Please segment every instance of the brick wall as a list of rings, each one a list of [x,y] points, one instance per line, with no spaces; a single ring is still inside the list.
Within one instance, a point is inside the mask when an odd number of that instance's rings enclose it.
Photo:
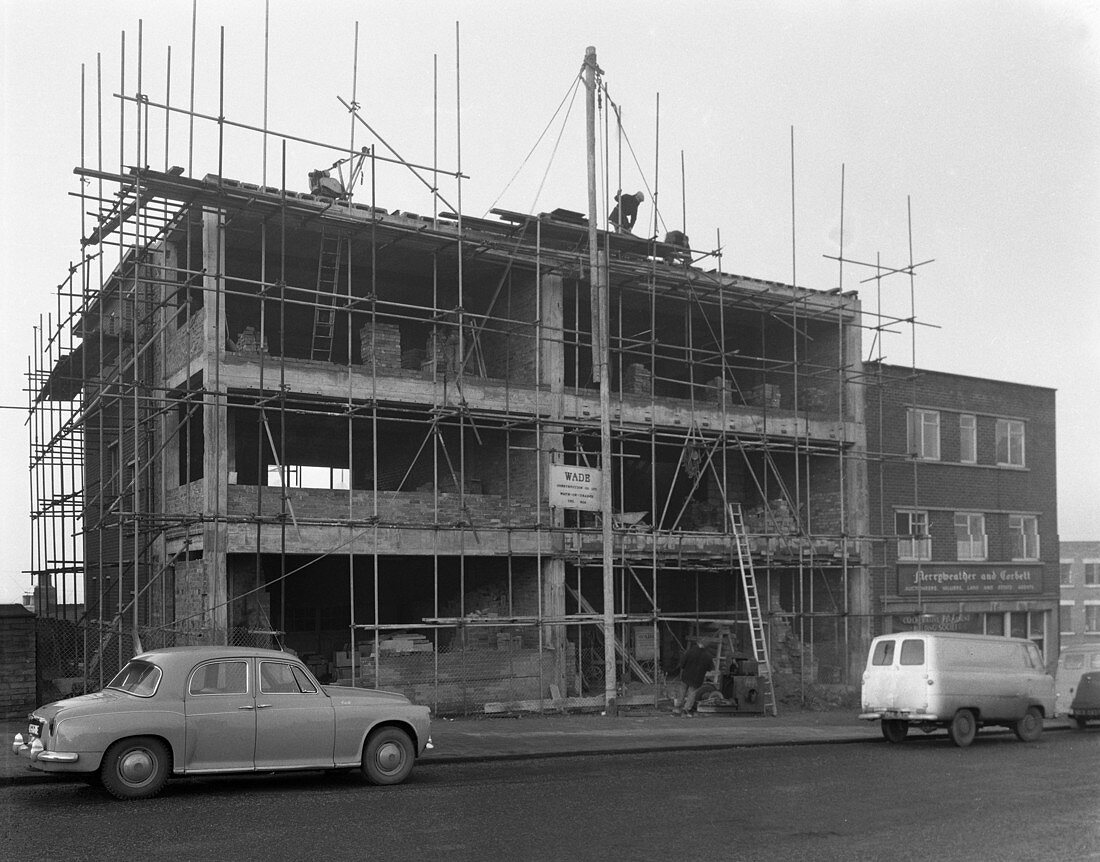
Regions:
[[[889,568],[897,562],[894,516],[896,506],[929,510],[934,561],[955,561],[954,511],[984,513],[990,563],[1010,559],[1009,513],[1037,514],[1045,599],[1057,596],[1058,566],[1058,539],[1055,466],[1055,391],[1047,388],[920,370],[915,381],[910,379],[912,369],[882,365],[883,385],[868,385],[866,395],[868,450],[887,454],[881,465],[871,464],[869,474],[871,533],[889,537],[883,541],[884,562]],[[915,461],[905,457],[908,446],[907,412],[912,406],[939,412],[940,461]],[[997,418],[1021,419],[1025,424],[1025,468],[996,467],[995,433]],[[976,415],[978,465],[959,464],[959,415]],[[888,576],[875,582],[876,602],[885,591],[894,593],[898,584]],[[867,368],[873,374],[878,366]]]
[[[0,605],[0,679],[3,683],[0,687],[0,719],[22,719],[36,707],[36,617],[20,604]]]

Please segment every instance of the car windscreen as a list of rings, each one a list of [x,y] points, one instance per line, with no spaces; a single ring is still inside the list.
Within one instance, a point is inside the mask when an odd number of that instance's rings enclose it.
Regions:
[[[162,675],[161,669],[150,662],[139,660],[132,660],[108,683],[107,688],[123,691],[141,697],[150,697],[155,693]]]

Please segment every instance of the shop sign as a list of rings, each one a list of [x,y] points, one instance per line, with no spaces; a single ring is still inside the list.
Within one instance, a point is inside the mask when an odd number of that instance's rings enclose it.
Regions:
[[[918,566],[898,566],[899,594],[905,596],[999,596],[1031,595],[1042,592],[1042,566],[1011,566],[980,564],[929,564]]]
[[[592,468],[563,465],[550,465],[549,474],[549,502],[551,506],[589,511],[600,511],[600,491],[602,476],[602,471]]]

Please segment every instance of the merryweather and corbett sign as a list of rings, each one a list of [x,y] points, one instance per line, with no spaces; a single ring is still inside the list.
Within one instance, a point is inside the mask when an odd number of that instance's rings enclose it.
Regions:
[[[972,564],[929,564],[918,566],[898,565],[899,595],[948,596],[1031,595],[1041,593],[1043,588],[1042,566]]]

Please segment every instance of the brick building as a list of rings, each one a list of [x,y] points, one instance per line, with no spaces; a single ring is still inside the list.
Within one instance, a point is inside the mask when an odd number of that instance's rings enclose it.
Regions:
[[[1100,542],[1077,541],[1060,543],[1060,638],[1063,646],[1100,643]]]
[[[1055,393],[1052,389],[881,364],[870,364],[866,402],[868,445],[873,461],[868,482],[872,531],[883,538],[874,562],[873,605],[882,612],[882,631],[930,629],[1029,637],[1039,644],[1050,661],[1058,652],[1058,537],[1055,466]]]

